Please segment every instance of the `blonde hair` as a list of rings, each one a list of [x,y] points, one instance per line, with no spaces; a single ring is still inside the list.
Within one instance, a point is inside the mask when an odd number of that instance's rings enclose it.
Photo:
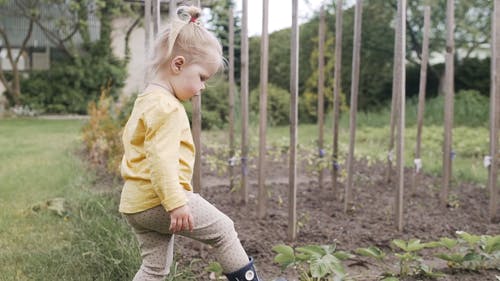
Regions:
[[[158,35],[155,42],[152,60],[149,68],[150,74],[155,75],[176,56],[181,55],[186,57],[187,64],[200,61],[218,64],[218,70],[224,67],[224,61],[221,44],[217,38],[201,24],[199,18],[201,11],[197,6],[180,6],[177,10],[176,15]]]

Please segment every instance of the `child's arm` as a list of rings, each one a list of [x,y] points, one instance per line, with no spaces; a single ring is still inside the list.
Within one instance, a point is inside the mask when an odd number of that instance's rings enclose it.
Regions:
[[[187,206],[187,199],[183,188],[179,182],[179,155],[182,124],[181,113],[178,107],[168,104],[160,103],[144,113],[144,119],[146,127],[145,138],[144,142],[146,153],[146,157],[150,165],[151,175],[151,181],[154,191],[160,199],[161,203],[171,216],[171,227],[172,231],[186,230],[192,228],[193,219]]]

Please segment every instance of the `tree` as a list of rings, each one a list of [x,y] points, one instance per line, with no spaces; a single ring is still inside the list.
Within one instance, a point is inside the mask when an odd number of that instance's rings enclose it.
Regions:
[[[6,89],[7,97],[13,104],[18,105],[22,103],[21,88],[21,74],[18,66],[21,56],[26,55],[34,32],[40,32],[50,43],[47,48],[54,47],[62,51],[63,55],[70,59],[78,60],[90,53],[97,56],[111,56],[111,23],[114,16],[125,13],[130,12],[130,5],[118,0],[105,1],[101,0],[94,1],[90,0],[70,0],[66,1],[54,0],[1,0],[0,5],[0,35],[12,70],[8,72],[0,67],[0,80]],[[15,37],[18,30],[13,30],[13,23],[20,23],[27,27],[21,44],[17,45],[10,39]],[[97,41],[93,44],[90,29],[93,23],[88,19],[95,15],[99,19],[100,29]],[[16,54],[13,49],[19,49]]]

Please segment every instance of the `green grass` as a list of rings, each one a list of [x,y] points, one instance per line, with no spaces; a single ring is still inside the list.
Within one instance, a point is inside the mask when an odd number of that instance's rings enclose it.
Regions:
[[[486,184],[488,171],[483,166],[483,157],[489,154],[489,130],[484,127],[471,127],[462,126],[453,128],[453,149],[457,154],[452,164],[454,180],[475,182],[481,185]],[[388,155],[389,139],[390,130],[388,126],[366,126],[362,124],[356,130],[355,158],[365,160],[369,165],[386,163]],[[440,175],[442,171],[442,158],[443,126],[431,125],[423,127],[421,153],[424,172],[435,175]],[[313,163],[317,160],[317,148],[318,130],[316,124],[303,124],[298,127],[298,149],[303,151],[307,160]],[[289,143],[289,126],[267,128],[267,144],[271,155],[275,155],[279,151],[287,151]],[[405,166],[414,168],[414,154],[416,139],[416,126],[408,126],[405,131]],[[204,145],[211,146],[224,145],[227,141],[227,132],[221,131],[204,132],[203,140]],[[345,124],[340,127],[339,139],[340,159],[341,165],[345,165],[349,143],[349,129]],[[258,127],[252,126],[250,130],[250,157],[258,157]],[[328,121],[325,127],[324,140],[326,155],[331,155],[333,139],[331,125]],[[395,149],[393,155],[395,161],[396,154]],[[240,135],[236,134],[238,143]]]
[[[0,271],[0,280],[130,280],[139,264],[136,244],[128,228],[117,212],[115,196],[104,194],[99,195],[88,190],[96,179],[75,154],[81,145],[79,138],[82,121],[66,120],[7,119],[0,121],[0,131],[2,135],[0,139]],[[63,214],[58,215],[44,207],[46,201],[57,197],[66,199],[66,203]],[[32,206],[42,206],[38,211],[32,211]]]

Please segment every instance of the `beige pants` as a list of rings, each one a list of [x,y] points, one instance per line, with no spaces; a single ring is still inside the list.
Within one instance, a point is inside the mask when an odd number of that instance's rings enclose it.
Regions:
[[[249,259],[238,238],[232,220],[199,195],[191,192],[187,192],[188,200],[188,206],[190,207],[194,220],[194,228],[192,232],[186,231],[175,234],[180,235],[200,241],[213,247],[217,261],[221,264],[226,273],[234,272],[248,264]],[[142,264],[133,281],[138,281],[163,280],[168,275],[173,257],[174,235],[169,232],[170,220],[169,214],[161,205],[142,212],[131,214],[125,214],[126,219],[132,228],[138,240],[142,258]]]

